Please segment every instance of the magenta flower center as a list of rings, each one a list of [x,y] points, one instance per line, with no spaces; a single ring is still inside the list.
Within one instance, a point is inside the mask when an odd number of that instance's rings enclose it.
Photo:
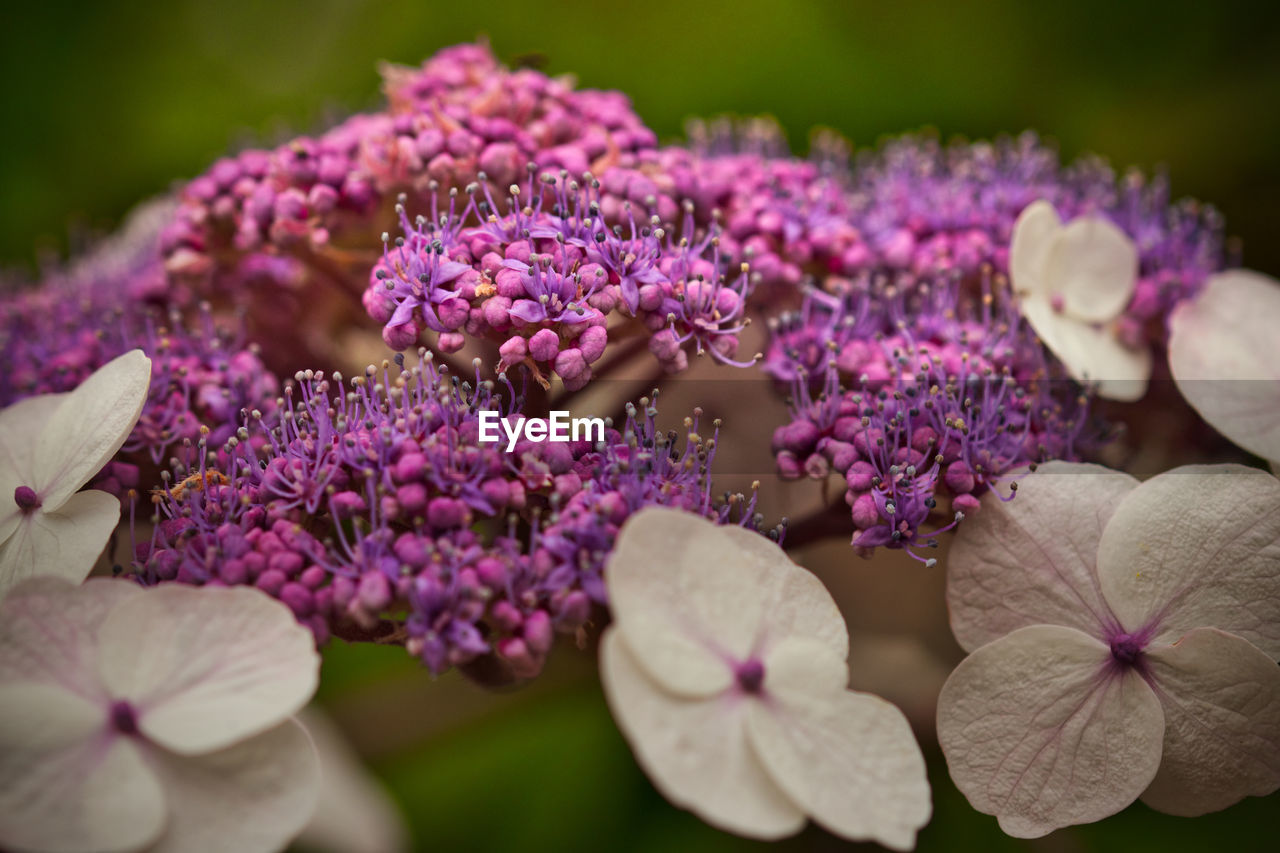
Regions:
[[[1135,665],[1141,656],[1142,650],[1145,645],[1143,638],[1129,633],[1122,633],[1113,637],[1110,642],[1110,649],[1113,659],[1120,664],[1127,666]]]
[[[135,710],[129,702],[124,700],[117,700],[110,705],[109,716],[111,725],[118,733],[126,735],[134,735],[138,733],[138,723]]]
[[[763,686],[765,672],[762,662],[755,658],[739,663],[735,670],[736,682],[745,693],[758,694]]]
[[[29,513],[37,509],[41,506],[41,501],[38,494],[30,487],[23,485],[16,488],[14,494],[15,503],[24,514]]]

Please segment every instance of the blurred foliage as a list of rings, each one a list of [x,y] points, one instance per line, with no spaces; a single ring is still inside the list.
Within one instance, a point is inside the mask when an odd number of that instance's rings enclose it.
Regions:
[[[0,266],[30,265],[48,253],[62,254],[85,233],[109,229],[137,201],[197,173],[227,148],[276,141],[379,103],[377,61],[416,63],[445,45],[486,35],[501,58],[541,55],[548,73],[575,73],[582,85],[627,91],[644,119],[665,138],[677,138],[687,117],[729,112],[777,116],[798,150],[815,124],[836,128],[864,148],[887,134],[929,126],[944,136],[984,137],[1031,128],[1058,141],[1065,157],[1097,151],[1119,166],[1168,167],[1176,195],[1192,195],[1219,206],[1253,267],[1280,273],[1280,157],[1280,34],[1272,4],[1230,2],[1050,3],[986,0],[950,4],[739,0],[701,4],[660,0],[636,4],[489,2],[482,3],[208,0],[87,4],[53,1],[8,5],[0,32],[0,113],[7,121],[0,148]],[[398,748],[374,756],[425,850],[738,850],[757,846],[732,838],[667,805],[645,779],[612,722],[586,659],[578,676],[485,702],[482,712],[443,724],[431,703],[472,705],[479,690],[455,678],[433,683],[400,649],[335,645],[327,651],[323,696],[363,745],[362,732],[399,727]],[[1098,825],[1064,831],[1032,843],[1009,839],[955,791],[936,752],[930,756],[936,815],[921,837],[920,849],[1126,851],[1273,849],[1275,795],[1194,821],[1161,816],[1139,805]],[[808,850],[838,846],[812,827],[785,847]],[[405,685],[426,704],[402,706]],[[389,723],[376,713],[400,702]],[[420,731],[413,725],[420,715],[436,722]]]

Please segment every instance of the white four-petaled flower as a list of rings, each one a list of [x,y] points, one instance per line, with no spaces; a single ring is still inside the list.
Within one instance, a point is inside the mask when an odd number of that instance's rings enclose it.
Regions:
[[[116,498],[102,491],[78,491],[114,456],[135,426],[148,393],[151,363],[141,350],[133,350],[104,365],[70,393],[30,397],[0,411],[0,593],[28,576],[53,574],[78,582],[87,576],[120,517],[120,504]]]
[[[1138,274],[1138,253],[1132,241],[1117,227],[1098,216],[1083,216],[1063,225],[1051,203],[1042,200],[1025,207],[1014,224],[1009,251],[1010,279],[1019,299],[1020,311],[1044,343],[1076,380],[1095,382],[1100,397],[1129,401],[1140,399],[1145,393],[1152,366],[1151,354],[1148,349],[1127,347],[1116,335],[1115,322],[1132,299]]]
[[[307,702],[316,687],[319,660],[310,634],[285,606],[254,589],[168,585],[146,589],[124,580],[92,579],[80,587],[52,576],[19,583],[0,603],[0,831],[0,847],[36,851],[215,850],[264,851],[280,849],[308,822],[320,783],[314,751],[306,732],[289,718]]]
[[[949,557],[947,594],[954,634],[970,654],[951,675],[938,700],[938,735],[953,779],[976,809],[995,816],[1010,835],[1035,838],[1062,826],[1096,821],[1139,799],[1159,810],[1187,817],[1221,809],[1248,795],[1265,795],[1280,787],[1280,516],[1280,481],[1263,471],[1234,465],[1183,467],[1141,483],[1125,474],[1090,465],[1051,462],[1021,480],[1016,500],[984,499],[982,511],[962,526]]]
[[[1197,298],[1180,304],[1170,316],[1169,364],[1173,376],[1184,398],[1217,430],[1244,449],[1274,462],[1280,462],[1280,282],[1249,270],[1231,270],[1211,277]]]
[[[847,690],[848,632],[834,601],[818,579],[789,560],[775,543],[736,526],[719,526],[684,512],[650,507],[625,524],[605,573],[615,623],[601,639],[601,673],[608,704],[643,768],[664,796],[718,827],[751,837],[776,838],[797,832],[809,816],[834,833],[853,839],[873,839],[896,849],[910,849],[931,811],[924,761],[903,713],[880,698]]]

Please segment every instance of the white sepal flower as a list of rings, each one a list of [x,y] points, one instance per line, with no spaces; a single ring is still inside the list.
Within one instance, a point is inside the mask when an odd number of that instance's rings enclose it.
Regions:
[[[1133,297],[1138,271],[1138,253],[1132,241],[1118,228],[1101,217],[1082,216],[1064,225],[1049,202],[1040,200],[1024,209],[1014,224],[1009,253],[1010,277],[1024,317],[1073,378],[1097,383],[1097,393],[1104,398],[1131,401],[1144,396],[1153,365],[1150,351],[1130,348],[1120,341],[1115,332],[1115,322]]]
[[[1015,501],[984,498],[982,511],[961,528],[949,557],[947,595],[953,631],[970,655],[953,671],[938,700],[938,734],[953,780],[977,810],[995,815],[1008,834],[1035,838],[1063,826],[1095,821],[1119,811],[1138,798],[1157,810],[1188,817],[1224,808],[1246,796],[1269,794],[1280,786],[1280,573],[1280,481],[1263,471],[1232,465],[1183,467],[1140,483],[1127,475],[1091,465],[1050,462],[1022,479]]]
[[[601,673],[608,704],[643,768],[664,796],[718,827],[747,836],[772,839],[798,832],[809,816],[834,833],[854,840],[872,839],[896,849],[909,849],[932,812],[923,758],[902,712],[878,697],[847,690],[847,631],[834,601],[818,579],[789,560],[777,544],[736,526],[721,526],[683,512],[650,507],[626,522],[605,572],[615,622],[601,640]]]
[[[1169,367],[1181,393],[1209,424],[1239,446],[1266,459],[1280,462],[1280,282],[1249,270],[1233,270],[1212,276],[1195,299],[1181,303],[1170,316]]]
[[[319,783],[315,752],[305,731],[291,718],[315,692],[319,661],[311,635],[282,604],[252,588],[199,588],[172,584],[146,589],[124,580],[92,579],[79,587],[59,578],[40,577],[18,584],[0,604],[0,847],[40,851],[212,850],[263,851],[280,849],[305,825],[314,807]]]
[[[103,491],[79,491],[119,450],[139,418],[149,387],[151,363],[141,350],[132,350],[106,364],[70,393],[31,397],[0,411],[0,593],[29,576],[52,574],[79,582],[88,575],[120,518],[119,500]]]

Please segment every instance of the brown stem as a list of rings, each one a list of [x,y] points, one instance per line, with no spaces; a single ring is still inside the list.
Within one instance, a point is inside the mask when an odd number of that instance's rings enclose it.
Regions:
[[[388,620],[380,620],[371,628],[366,628],[351,620],[347,619],[331,625],[331,633],[335,637],[351,643],[362,642],[403,645],[407,637],[404,630],[403,626]]]
[[[832,503],[805,517],[788,523],[783,544],[788,549],[802,548],[829,538],[840,537],[850,537],[852,533],[852,524],[847,507],[842,503]]]
[[[329,256],[307,249],[299,249],[292,252],[293,256],[303,263],[318,280],[330,285],[348,299],[360,304],[361,287],[358,281],[354,281],[343,267]],[[360,310],[363,314],[363,304]]]
[[[639,379],[631,380],[619,380],[619,384],[625,382],[624,391],[614,409],[610,414],[616,427],[620,428],[626,418],[626,404],[636,401],[639,397],[650,395],[664,377],[669,375],[663,368],[659,366],[647,376]]]

